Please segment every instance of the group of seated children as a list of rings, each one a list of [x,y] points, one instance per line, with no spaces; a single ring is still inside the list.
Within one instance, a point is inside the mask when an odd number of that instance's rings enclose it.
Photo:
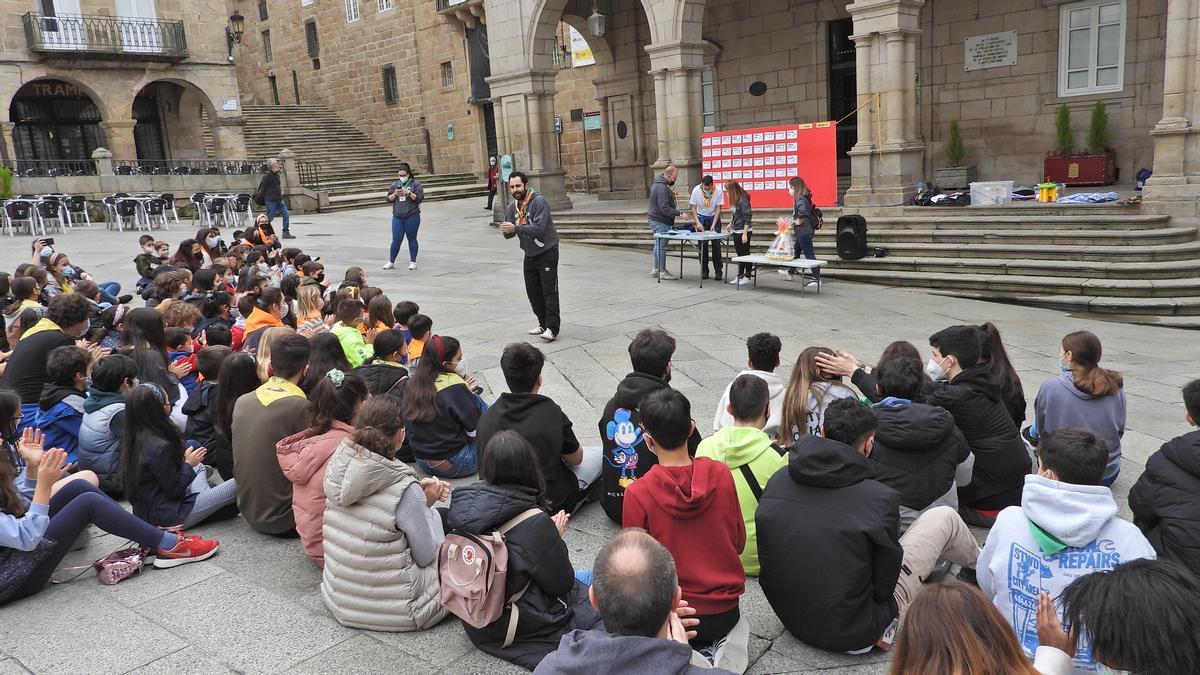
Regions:
[[[38,592],[88,523],[151,549],[158,568],[211,558],[220,544],[179,530],[239,515],[260,534],[293,538],[321,571],[320,597],[341,625],[380,631],[420,631],[461,610],[440,578],[450,535],[483,541],[502,531],[508,561],[500,613],[486,621],[464,620],[466,635],[482,651],[540,673],[710,669],[741,673],[750,666],[750,625],[741,605],[747,576],[758,576],[771,607],[792,636],[819,648],[856,654],[896,646],[895,672],[931,672],[930,652],[950,648],[963,672],[1067,672],[1104,666],[1134,670],[1175,658],[1128,648],[1121,635],[1140,636],[1150,627],[1117,623],[1097,589],[1127,597],[1140,588],[1200,587],[1200,431],[1173,440],[1152,457],[1130,496],[1136,523],[1120,520],[1110,486],[1119,471],[1126,407],[1120,374],[1101,367],[1100,341],[1091,333],[1071,333],[1059,345],[1060,373],[1040,387],[1031,426],[1023,434],[1024,396],[995,326],[952,326],[930,336],[928,363],[910,343],[892,343],[872,368],[843,351],[813,346],[801,352],[786,383],[777,374],[782,342],[766,332],[749,337],[747,369],[731,381],[715,413],[712,436],[701,439],[688,398],[670,386],[676,339],[660,329],[641,330],[629,344],[632,371],[620,381],[597,426],[604,447],[584,448],[563,408],[543,392],[546,356],[528,343],[509,344],[499,359],[507,389],[489,406],[479,383],[463,370],[464,344],[432,331],[432,322],[412,301],[393,304],[354,267],[335,288],[319,263],[296,249],[223,243],[208,227],[169,265],[151,238],[137,261],[154,307],[129,309],[119,298],[91,319],[100,304],[61,279],[44,306],[36,272],[5,301],[17,308],[0,385],[0,562],[0,602]],[[572,516],[593,500],[622,528],[587,571],[574,569],[563,535]],[[1183,388],[1188,423],[1200,421],[1200,380]],[[1163,630],[1172,636],[1194,630],[1200,618],[1172,616]],[[991,527],[981,550],[967,524]],[[477,474],[481,480],[454,488],[445,480]],[[1164,602],[1196,607],[1195,599],[1159,597]],[[992,668],[980,655],[1013,662]],[[1174,562],[1138,565],[1159,555]]]

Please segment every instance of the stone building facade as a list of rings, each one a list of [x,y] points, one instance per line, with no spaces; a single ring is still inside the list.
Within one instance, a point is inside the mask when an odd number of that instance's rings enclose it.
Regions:
[[[245,158],[236,74],[230,63],[225,30],[229,22],[226,4],[215,0],[43,0],[39,2],[0,0],[6,38],[0,45],[0,101],[2,105],[0,163],[49,167],[56,161],[87,160],[98,146],[108,148],[117,160]]]
[[[545,195],[565,207],[566,173],[553,154],[552,119],[557,83],[552,74],[555,27],[564,20],[585,34],[597,58],[595,85],[602,113],[602,195],[639,197],[652,174],[670,162],[680,167],[682,184],[699,178],[702,131],[824,120],[839,121],[839,165],[848,206],[904,204],[917,184],[945,164],[949,123],[958,120],[967,149],[967,163],[975,165],[980,180],[1041,181],[1043,157],[1053,146],[1055,112],[1064,104],[1071,111],[1077,145],[1082,146],[1091,107],[1099,100],[1107,106],[1120,183],[1129,184],[1140,167],[1155,170],[1145,195],[1152,211],[1169,200],[1174,215],[1195,216],[1200,180],[1200,151],[1193,124],[1200,87],[1196,82],[1200,0],[642,0],[490,0],[483,3],[491,37],[492,92],[503,149],[534,173]],[[604,35],[592,35],[586,22],[594,7],[606,20]]]

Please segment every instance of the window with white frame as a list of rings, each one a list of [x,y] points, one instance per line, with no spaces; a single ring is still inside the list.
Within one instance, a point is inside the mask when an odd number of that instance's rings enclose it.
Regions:
[[[1126,0],[1106,0],[1108,1],[1078,3],[1062,6],[1060,17],[1059,95],[1064,96],[1117,92],[1123,88]]]
[[[440,66],[441,81],[442,87],[450,87],[454,86],[454,74],[452,62],[443,62]]]
[[[378,0],[378,11],[381,12],[389,10],[394,7],[394,0]]]
[[[702,114],[703,122],[703,130],[707,132],[716,130],[716,118],[715,95],[714,73],[712,68],[705,68],[701,73]]]
[[[353,22],[359,20],[360,16],[359,0],[345,0],[345,6],[346,10],[347,22]]]
[[[309,6],[313,4],[314,0],[300,0],[301,7],[302,6]]]

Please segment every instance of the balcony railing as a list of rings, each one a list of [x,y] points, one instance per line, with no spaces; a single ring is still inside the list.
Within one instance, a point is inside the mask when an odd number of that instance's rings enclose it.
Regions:
[[[92,54],[110,56],[133,56],[144,59],[181,60],[189,55],[182,21],[171,21],[154,19],[85,15],[61,15],[50,17],[30,12],[22,15],[29,50],[45,54]]]
[[[261,174],[266,164],[264,160],[183,160],[175,159],[155,160],[140,159],[136,160],[112,160],[114,175],[244,175]]]

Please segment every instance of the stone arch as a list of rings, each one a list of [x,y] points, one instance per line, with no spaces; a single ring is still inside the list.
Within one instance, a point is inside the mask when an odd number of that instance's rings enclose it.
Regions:
[[[670,37],[680,42],[687,43],[698,43],[703,41],[703,24],[706,4],[705,0],[675,0],[676,4],[673,14],[673,20],[671,26],[679,33]]]
[[[560,18],[561,22],[571,26],[583,36],[591,49],[596,62],[598,80],[610,75],[613,69],[614,61],[612,50],[607,40],[603,37],[597,37],[589,34],[586,18],[571,14],[564,13]]]
[[[102,121],[107,122],[113,119],[116,108],[112,107],[112,102],[105,97],[98,91],[80,79],[68,73],[64,73],[49,69],[42,69],[39,74],[24,81],[9,95],[3,113],[5,121],[14,122],[10,117],[10,110],[12,101],[21,87],[38,81],[53,80],[62,81],[75,87],[88,96],[99,111]]]
[[[131,118],[139,97],[149,86],[155,86],[157,90],[153,95],[156,99],[162,159],[200,159],[219,158],[223,155],[219,136],[218,125],[222,117],[213,95],[200,85],[185,78],[177,77],[155,77],[151,75],[143,78],[129,94],[127,105]],[[139,149],[139,158],[151,159],[158,158],[152,156],[140,157],[144,152],[143,145],[151,137],[135,125],[133,132]]]
[[[588,37],[588,42],[595,53],[596,45],[592,42],[604,40],[590,35],[586,25],[586,19],[580,18],[582,12],[574,13],[566,11],[573,4],[590,10],[591,4],[580,0],[537,0],[526,33],[528,39],[526,51],[527,65],[534,70],[548,70],[553,67],[549,60],[558,22],[567,22]],[[652,44],[657,38],[657,28],[653,12],[654,0],[637,0],[645,14],[650,30]],[[607,70],[598,66],[598,72],[603,78]],[[580,21],[577,25],[565,20],[569,17]],[[609,66],[612,62],[612,52],[609,48]],[[597,66],[601,65],[597,58]],[[604,48],[608,48],[607,41]]]

